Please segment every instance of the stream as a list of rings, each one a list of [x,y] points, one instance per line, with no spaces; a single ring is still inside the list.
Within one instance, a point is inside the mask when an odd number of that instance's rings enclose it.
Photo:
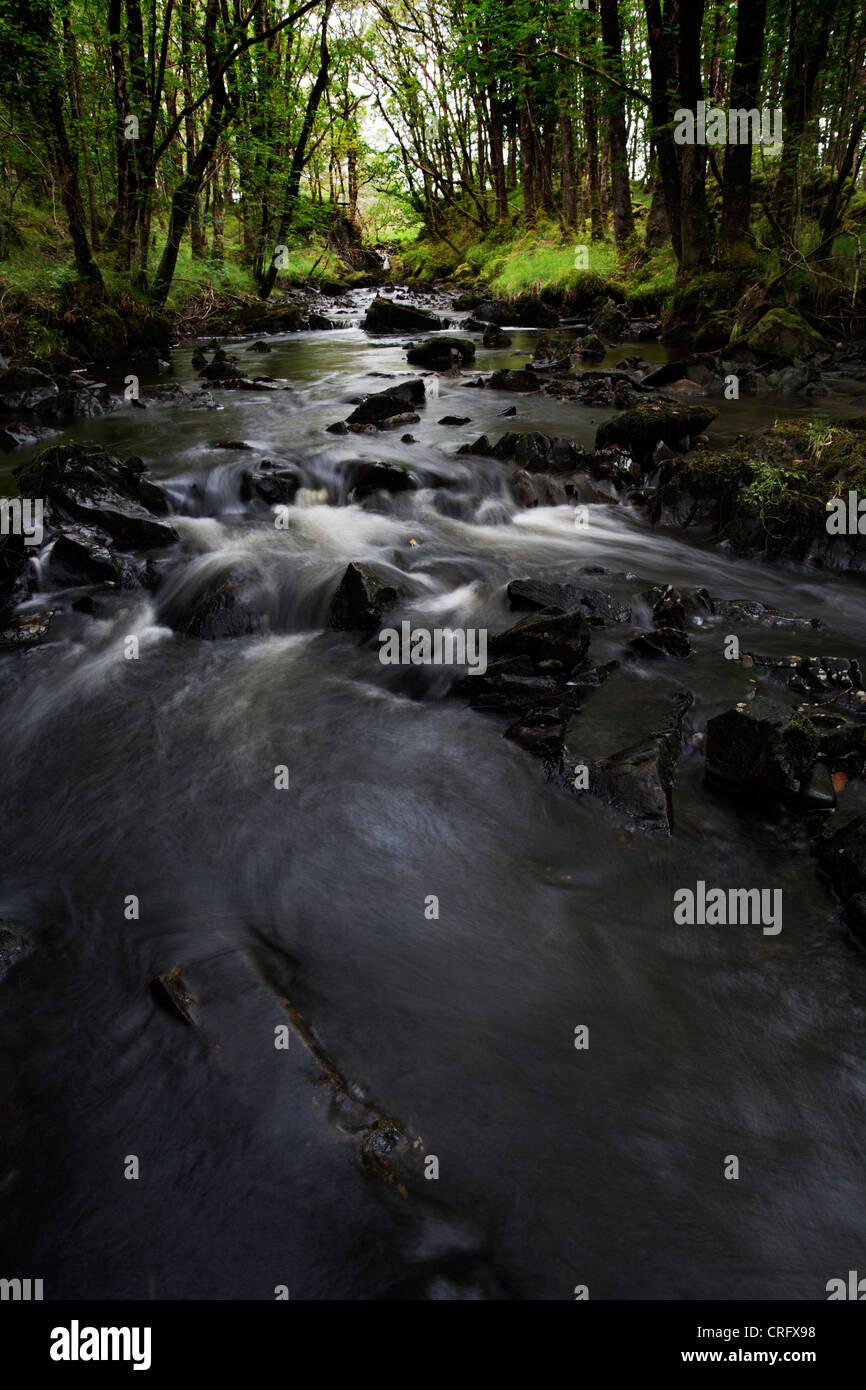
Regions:
[[[182,549],[165,581],[177,593],[231,562],[259,575],[268,632],[221,642],[183,639],[161,624],[152,594],[132,589],[90,615],[46,589],[37,601],[58,609],[47,643],[0,660],[6,751],[0,771],[4,824],[0,909],[35,945],[1,990],[2,1274],[45,1279],[46,1298],[271,1299],[279,1285],[294,1299],[572,1299],[581,1284],[593,1299],[824,1299],[827,1280],[862,1267],[866,1245],[866,968],[807,849],[815,818],[782,824],[704,785],[700,736],[707,719],[747,697],[751,672],[724,658],[724,636],[735,629],[745,650],[866,658],[863,589],[830,574],[747,561],[649,525],[629,504],[590,507],[590,525],[577,529],[571,507],[518,508],[508,492],[508,465],[455,452],[482,433],[535,429],[589,446],[606,412],[569,401],[466,388],[481,370],[525,365],[539,332],[514,329],[511,349],[477,352],[474,371],[432,377],[411,445],[393,434],[333,436],[324,428],[407,368],[404,338],[371,339],[357,324],[365,297],[345,328],[272,337],[268,354],[229,341],[247,371],[284,380],[289,392],[212,391],[218,410],[147,397],[156,382],[195,382],[189,348],[173,354],[173,375],[142,379],[146,411],[127,405],[59,435],[138,457],[171,492]],[[546,779],[541,761],[502,737],[502,723],[447,695],[449,671],[381,666],[375,642],[325,628],[329,602],[348,562],[369,562],[407,594],[398,614],[417,625],[504,629],[517,620],[504,591],[510,578],[581,578],[633,606],[631,626],[593,629],[593,659],[622,663],[604,687],[585,692],[566,741],[574,758],[601,759],[659,728],[683,688],[694,694],[675,785],[673,837],[643,836],[594,798],[570,796]],[[341,1073],[421,1138],[440,1175],[404,1196],[360,1167],[329,1109],[307,1050],[274,1048],[283,995],[299,1008]],[[806,632],[710,620],[689,630],[696,653],[689,662],[627,660],[623,637],[651,623],[641,592],[654,583],[705,587],[714,598],[749,598],[825,624]],[[784,929],[674,925],[673,893],[701,879],[710,885],[783,889]],[[819,401],[721,400],[711,439],[732,437],[783,415],[844,416],[862,385],[848,381]],[[282,531],[263,502],[242,501],[242,473],[263,459],[300,470],[303,485]],[[366,506],[346,504],[351,463],[361,459],[401,462],[414,470],[420,487]],[[156,1009],[147,982],[179,964],[197,999],[196,1030]],[[836,822],[866,810],[866,788],[853,781],[840,799]],[[662,362],[669,350],[645,341],[612,351]],[[127,635],[139,637],[139,660],[122,657]],[[289,768],[289,790],[274,788],[276,766]],[[139,898],[139,920],[124,918],[127,895]],[[739,1180],[724,1178],[727,1156],[739,1157]],[[574,1047],[577,1026],[589,1028],[589,1048]],[[228,438],[252,449],[213,448]]]

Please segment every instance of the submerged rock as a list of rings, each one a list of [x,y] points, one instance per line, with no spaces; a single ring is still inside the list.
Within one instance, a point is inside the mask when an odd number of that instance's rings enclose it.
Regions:
[[[685,716],[693,701],[690,694],[684,692],[677,696],[675,711],[667,726],[605,759],[585,765],[570,762],[565,766],[568,784],[575,792],[582,789],[577,775],[582,766],[588,769],[588,785],[585,790],[625,815],[635,828],[641,832],[671,835],[674,827],[673,794],[674,774],[682,746],[682,729]]]
[[[159,605],[159,620],[184,637],[209,640],[218,640],[261,633],[267,626],[267,619],[262,610],[258,576],[241,564],[213,573],[193,590],[187,583],[164,596]]]
[[[13,931],[5,920],[0,919],[0,981],[4,980],[16,964],[26,956],[30,949],[30,945],[26,938]]]
[[[0,619],[0,648],[15,648],[29,646],[43,640],[48,632],[55,609],[41,608],[16,613]]]
[[[188,1025],[195,1026],[196,1020],[192,1011],[194,1005],[198,1002],[187,986],[183,978],[182,967],[177,966],[173,970],[156,975],[150,985],[151,993],[155,1001]]]
[[[660,626],[651,631],[638,634],[631,638],[628,643],[629,648],[641,656],[652,658],[668,656],[678,659],[687,659],[692,653],[691,643],[685,632],[679,626]]]

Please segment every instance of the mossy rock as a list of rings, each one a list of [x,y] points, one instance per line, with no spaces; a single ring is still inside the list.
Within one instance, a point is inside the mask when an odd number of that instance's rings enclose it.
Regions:
[[[747,334],[744,340],[746,347],[759,354],[769,357],[804,357],[823,350],[829,350],[830,344],[794,309],[774,308],[765,313]]]
[[[674,318],[693,325],[698,325],[715,313],[722,310],[733,310],[742,288],[740,274],[734,270],[708,272],[693,277],[690,281],[675,292],[671,306],[672,314]]]
[[[700,352],[710,352],[726,346],[729,342],[734,323],[734,311],[725,310],[713,314],[701,324],[695,335],[694,342],[696,350]]]
[[[616,445],[628,450],[636,461],[645,462],[651,455],[656,445],[663,440],[672,450],[683,440],[702,433],[717,416],[719,411],[711,407],[696,405],[683,405],[652,402],[617,414],[598,427],[595,442],[596,450],[609,445]]]
[[[126,344],[127,324],[117,311],[107,305],[102,304],[74,311],[64,324],[66,338],[70,348],[75,354],[100,361],[113,361],[121,355]]]

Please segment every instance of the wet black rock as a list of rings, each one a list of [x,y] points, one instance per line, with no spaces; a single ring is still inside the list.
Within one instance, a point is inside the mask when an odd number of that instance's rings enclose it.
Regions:
[[[238,381],[247,379],[243,370],[224,358],[215,360],[202,369],[200,375],[210,382],[221,383],[228,381]]]
[[[545,609],[555,612],[581,611],[592,625],[613,625],[630,621],[631,610],[612,596],[602,591],[567,582],[561,583],[527,579],[510,581],[507,587],[508,600],[513,608]]]
[[[567,722],[557,711],[533,711],[520,718],[505,730],[504,736],[527,751],[539,754],[549,758],[557,755],[562,748]]]
[[[438,424],[451,427],[461,427],[471,422],[471,417],[463,417],[450,415],[440,418]]]
[[[11,532],[5,535],[0,535],[0,605],[20,601],[26,597],[29,591],[30,572],[29,567],[29,557],[33,549],[27,545],[23,536]]]
[[[425,385],[421,377],[401,381],[382,391],[368,395],[356,408],[348,418],[347,424],[372,424],[381,427],[384,422],[408,414],[412,414],[415,406],[424,404],[426,397]]]
[[[861,945],[866,946],[866,816],[859,816],[821,843],[816,851],[819,866],[826,873],[843,904],[845,919],[852,933]]]
[[[242,501],[249,501],[255,496],[270,506],[281,505],[291,505],[294,501],[302,480],[299,472],[290,468],[271,468],[245,471],[241,478],[240,496]]]
[[[159,597],[158,620],[181,635],[193,639],[220,640],[262,633],[268,625],[262,606],[258,576],[244,565],[236,565],[210,573],[203,582],[194,586],[188,583],[177,584],[171,581]]]
[[[820,696],[831,696],[835,709],[866,714],[866,680],[858,660],[841,657],[804,657],[797,655],[780,657],[745,651],[742,655],[743,665],[763,669],[774,678],[784,683],[789,689],[798,693]]]
[[[401,464],[382,462],[362,462],[352,466],[349,477],[349,501],[357,501],[378,491],[394,494],[417,489],[417,481],[407,468]]]
[[[440,319],[429,312],[410,305],[397,303],[381,296],[377,296],[367,310],[363,326],[368,333],[397,333],[439,330],[443,325]]]
[[[705,773],[707,780],[726,789],[748,794],[752,799],[769,804],[783,804],[793,809],[800,809],[819,746],[817,734],[811,723],[785,705],[758,696],[709,720],[707,724]]]
[[[354,631],[369,631],[379,626],[385,613],[396,603],[398,596],[396,589],[378,577],[371,568],[364,564],[350,563],[344,573],[329,606],[328,615],[328,626],[337,630]]]
[[[47,636],[55,610],[48,607],[17,612],[0,618],[0,648],[5,649],[24,648],[40,642]]]
[[[188,1025],[195,1026],[194,1006],[198,1002],[187,986],[182,974],[182,969],[179,965],[172,970],[158,974],[151,982],[150,989],[153,998],[160,1006]]]
[[[115,584],[125,588],[138,587],[144,576],[144,567],[141,563],[115,554],[111,548],[111,537],[95,528],[82,525],[69,524],[57,538],[51,549],[49,565],[53,583],[76,585]]]
[[[687,364],[683,362],[667,362],[650,370],[641,378],[641,384],[646,387],[659,388],[681,380],[687,376]]]
[[[141,474],[135,467],[121,461],[98,446],[71,444],[46,449],[32,461],[17,468],[15,474],[22,496],[47,500],[51,526],[60,528],[64,520],[79,521],[105,531],[127,547],[156,548],[173,544],[178,538],[171,526],[156,518],[169,512],[169,499],[164,490]]]
[[[585,790],[616,809],[627,818],[635,829],[645,833],[671,835],[674,826],[673,791],[675,770],[682,747],[682,732],[685,716],[693,701],[690,694],[683,692],[677,696],[675,710],[665,727],[603,760],[584,765],[567,760],[560,777],[575,791]],[[580,773],[582,766],[587,767],[588,785],[584,790]]]
[[[671,403],[653,402],[623,412],[604,422],[597,430],[595,443],[597,449],[613,444],[625,448],[641,463],[651,463],[654,447],[662,440],[675,449],[682,441],[705,430],[719,412],[711,407]]]
[[[584,359],[599,360],[606,356],[607,349],[604,343],[598,335],[593,333],[578,339],[576,346],[577,353]]]
[[[484,324],[482,339],[483,347],[489,349],[507,348],[512,345],[512,340],[499,324],[493,323]]]
[[[692,594],[685,593],[669,585],[657,585],[640,595],[651,606],[654,623],[659,627],[674,628],[685,630],[687,617],[702,614],[713,613],[711,601],[705,590],[699,590]]]
[[[449,336],[440,336],[426,341],[410,348],[407,352],[407,360],[410,364],[433,370],[448,370],[471,362],[475,356],[475,345],[467,339]]]
[[[22,367],[9,369],[0,373],[0,410],[12,412],[33,412],[39,404],[58,394],[58,386],[46,373],[34,368]]]
[[[543,609],[524,618],[505,632],[489,638],[489,651],[495,657],[515,657],[526,655],[536,666],[540,661],[551,660],[560,662],[564,673],[568,675],[584,664],[590,641],[590,625],[583,613],[579,611],[561,612]]]
[[[502,369],[492,374],[487,383],[488,387],[492,389],[525,392],[534,392],[540,390],[542,384],[534,372],[523,370],[512,370]]]
[[[4,919],[0,919],[0,981],[4,980],[13,968],[17,964],[29,953],[30,945],[27,939],[13,930]]]
[[[619,339],[627,337],[629,332],[629,321],[627,315],[609,298],[604,305],[591,317],[589,327],[592,332],[606,338]]]
[[[683,660],[689,657],[692,653],[691,643],[687,635],[681,628],[674,626],[659,626],[651,631],[635,635],[627,644],[630,649],[642,657],[655,658],[667,656]]]

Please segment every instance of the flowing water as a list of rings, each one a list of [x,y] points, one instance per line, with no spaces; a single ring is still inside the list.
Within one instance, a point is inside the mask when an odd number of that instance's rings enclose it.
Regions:
[[[432,377],[413,445],[392,434],[333,437],[323,428],[407,366],[400,342],[348,329],[278,338],[267,356],[236,348],[246,369],[285,379],[290,392],[213,392],[218,411],[171,403],[121,410],[68,432],[144,462],[171,489],[184,550],[168,582],[179,593],[239,560],[258,573],[268,634],[218,642],[184,640],[161,625],[152,595],[130,591],[88,617],[61,599],[47,644],[0,664],[4,716],[2,914],[31,939],[34,949],[2,985],[2,1274],[45,1279],[46,1297],[269,1298],[284,1284],[293,1298],[571,1299],[578,1284],[593,1298],[824,1298],[826,1281],[862,1264],[865,1237],[866,970],[806,849],[815,821],[781,825],[705,787],[699,734],[707,718],[746,696],[749,673],[722,656],[728,625],[711,619],[691,633],[697,654],[687,663],[625,661],[604,687],[587,692],[566,740],[575,758],[601,758],[657,728],[684,687],[696,696],[675,789],[674,837],[642,837],[595,799],[573,797],[546,781],[542,763],[502,737],[503,724],[448,697],[444,671],[382,667],[375,644],[324,629],[328,602],[348,561],[372,561],[407,593],[398,614],[418,624],[502,629],[514,621],[504,587],[514,577],[576,578],[587,565],[606,571],[585,579],[632,603],[636,627],[650,619],[639,593],[653,582],[706,586],[715,598],[752,598],[825,622],[824,632],[736,627],[744,648],[866,657],[862,589],[829,575],[751,563],[648,526],[629,506],[591,508],[590,526],[576,529],[571,508],[515,509],[502,463],[454,454],[481,432],[535,428],[590,444],[604,412],[550,399],[466,389],[464,377]],[[439,1162],[439,1178],[405,1198],[359,1166],[304,1048],[274,1049],[283,995],[304,1013],[333,1062],[376,1104],[412,1128]],[[701,878],[710,886],[783,888],[784,928],[674,926],[673,892]],[[414,469],[421,487],[372,509],[346,504],[348,465],[359,459],[397,460]],[[240,502],[241,472],[263,459],[300,468],[304,487],[280,531],[266,505]],[[179,964],[199,1004],[196,1031],[155,1007],[147,982]],[[764,398],[722,405],[715,435],[749,429],[793,406]],[[478,352],[476,368],[525,363],[535,334],[523,332],[508,352]],[[593,658],[623,657],[623,630],[593,629]],[[837,821],[865,808],[855,782],[842,797]],[[173,380],[194,380],[189,352],[177,352]],[[223,438],[248,441],[253,452],[212,449]],[[851,403],[834,395],[816,409],[841,415]],[[139,636],[140,659],[123,659],[127,635]],[[290,789],[274,789],[274,767],[289,767]],[[436,423],[448,413],[472,417],[459,429]],[[727,1155],[739,1157],[739,1180],[724,1179]],[[589,1027],[589,1049],[574,1048],[576,1026]],[[140,920],[123,915],[130,894],[140,899]],[[661,358],[655,343],[618,350]],[[424,916],[428,896],[439,897],[439,919]]]

